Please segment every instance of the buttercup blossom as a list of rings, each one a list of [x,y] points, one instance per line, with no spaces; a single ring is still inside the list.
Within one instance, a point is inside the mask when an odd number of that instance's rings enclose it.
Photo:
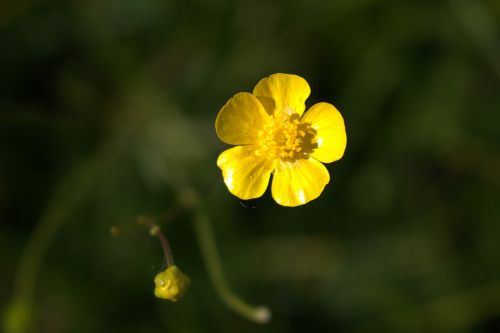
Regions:
[[[246,92],[238,93],[223,106],[217,117],[215,125],[218,137],[225,143],[237,146],[224,151],[218,158],[217,165],[222,171],[225,184],[230,192],[241,199],[252,199],[262,196],[266,189],[272,173],[272,196],[277,203],[284,206],[296,206],[304,204],[318,197],[330,179],[329,172],[321,162],[328,163],[338,160],[343,156],[347,141],[343,117],[332,104],[322,102],[314,105],[304,114],[305,102],[310,94],[310,86],[301,76],[279,73],[260,80],[251,94]]]

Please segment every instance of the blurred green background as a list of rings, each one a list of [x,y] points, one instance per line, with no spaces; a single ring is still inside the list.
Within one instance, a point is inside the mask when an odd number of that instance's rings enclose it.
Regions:
[[[189,0],[32,1],[22,0],[0,3],[0,308],[3,312],[13,299],[20,281],[15,272],[34,229],[42,236],[31,245],[33,253],[20,279],[35,280],[32,330],[38,332],[500,332],[500,2],[496,0],[404,1],[346,0],[339,1]],[[294,73],[305,77],[313,90],[307,106],[319,101],[332,102],[344,114],[349,143],[343,159],[328,166],[332,179],[319,199],[291,210],[274,204],[268,192],[262,199],[243,204],[227,192],[215,163],[218,154],[226,148],[216,137],[213,124],[220,107],[236,92],[251,91],[259,79],[277,72]],[[245,299],[254,304],[265,304],[273,310],[273,320],[263,327],[236,316],[217,297],[210,282],[188,212],[171,219],[158,219],[169,238],[177,263],[193,280],[185,299],[176,304],[153,298],[153,277],[164,267],[160,244],[143,229],[136,228],[112,238],[108,228],[130,224],[141,214],[159,218],[174,210],[188,185],[201,191],[229,283]]]

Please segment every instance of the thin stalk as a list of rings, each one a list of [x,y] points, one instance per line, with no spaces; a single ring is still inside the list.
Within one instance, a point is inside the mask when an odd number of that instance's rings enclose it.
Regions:
[[[231,290],[225,278],[221,262],[217,250],[214,235],[211,226],[211,222],[208,216],[202,208],[196,208],[194,215],[194,228],[209,275],[216,292],[221,300],[232,310],[243,317],[260,324],[265,324],[270,320],[271,314],[270,310],[264,306],[254,306],[248,303],[243,300]]]
[[[101,150],[93,157],[70,173],[68,175],[55,192],[40,220],[36,225],[21,254],[14,279],[14,291],[12,301],[7,305],[2,322],[3,330],[8,333],[22,333],[28,331],[32,323],[34,295],[36,283],[46,255],[51,245],[64,223],[83,200],[97,180],[109,167],[121,152],[120,147],[111,144]]]
[[[167,265],[167,268],[174,265],[174,260],[172,251],[169,243],[165,235],[162,231],[159,225],[155,223],[152,219],[145,217],[140,217],[137,222],[139,225],[146,224],[149,230],[151,236],[156,236],[159,240],[161,244]]]

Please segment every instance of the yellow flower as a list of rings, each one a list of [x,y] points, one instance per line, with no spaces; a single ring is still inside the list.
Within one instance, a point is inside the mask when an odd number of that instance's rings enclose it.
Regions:
[[[157,274],[154,280],[155,284],[155,288],[154,293],[156,297],[176,302],[182,297],[188,288],[190,284],[190,278],[181,271],[179,269],[176,265],[172,265],[162,272]]]
[[[238,93],[223,106],[217,117],[215,125],[218,137],[227,144],[238,145],[225,151],[218,157],[217,164],[222,171],[225,184],[230,192],[241,199],[252,199],[262,196],[266,189],[272,173],[272,196],[277,203],[284,206],[296,206],[304,204],[318,197],[330,179],[328,171],[322,163],[329,163],[340,159],[343,155],[346,145],[346,134],[343,118],[337,109],[329,103],[316,103],[305,114],[305,101],[310,93],[310,86],[301,76],[279,73],[260,80],[251,94],[246,92]]]

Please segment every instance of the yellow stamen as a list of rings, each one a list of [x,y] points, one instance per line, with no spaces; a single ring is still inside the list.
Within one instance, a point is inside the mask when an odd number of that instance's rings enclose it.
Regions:
[[[308,123],[300,121],[300,116],[296,113],[291,114],[278,111],[269,121],[262,130],[258,132],[259,142],[259,147],[256,152],[259,155],[264,155],[269,159],[279,159],[292,162],[301,159],[307,159],[318,146],[316,140],[316,130]]]

